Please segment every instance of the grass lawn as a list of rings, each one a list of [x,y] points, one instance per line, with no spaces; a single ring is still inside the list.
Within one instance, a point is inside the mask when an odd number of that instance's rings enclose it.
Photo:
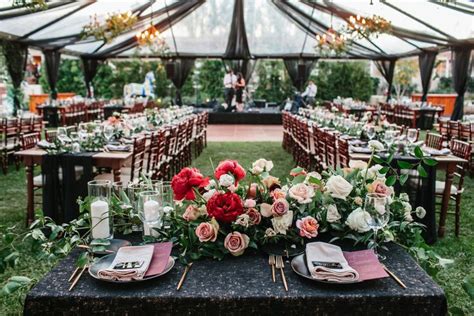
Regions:
[[[454,237],[453,217],[448,217],[447,237],[439,241],[435,246],[436,251],[443,257],[454,259],[456,263],[441,271],[434,279],[444,288],[447,295],[450,312],[456,315],[474,315],[474,303],[465,292],[462,287],[462,281],[467,274],[472,273],[474,264],[474,179],[466,177],[466,192],[464,192],[462,204],[461,234],[459,238]],[[293,165],[292,157],[282,149],[280,143],[263,142],[259,143],[227,143],[218,142],[209,143],[208,147],[198,159],[192,164],[197,167],[205,174],[212,174],[211,158],[215,166],[223,159],[236,159],[247,169],[255,159],[264,158],[274,161],[275,166],[272,174],[283,179]],[[25,175],[23,170],[16,172],[12,167],[7,176],[0,175],[0,193],[0,233],[4,233],[5,227],[15,225],[19,231],[24,229],[26,202],[26,196]],[[38,280],[50,269],[54,262],[38,261],[31,257],[22,257],[19,265],[14,269],[10,269],[0,276],[0,286],[3,286],[9,277],[15,275],[24,275]],[[26,291],[21,291],[13,295],[0,297],[0,315],[11,314],[21,314]]]

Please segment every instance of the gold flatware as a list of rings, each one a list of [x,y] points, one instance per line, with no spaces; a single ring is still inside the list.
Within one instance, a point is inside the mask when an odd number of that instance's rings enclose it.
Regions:
[[[70,292],[75,286],[77,284],[83,273],[88,267],[89,266],[84,266],[79,273],[72,283],[69,289]]]
[[[80,268],[81,267],[76,267],[76,268],[73,272],[68,280],[68,282],[71,282],[76,275]]]
[[[275,262],[276,260],[274,255],[269,255],[269,264],[271,267],[272,275],[272,279],[274,283],[276,283],[275,268]]]
[[[280,271],[281,275],[285,290],[288,291],[288,287],[284,271],[284,264],[282,256],[276,256],[276,268],[281,270]]]
[[[399,284],[402,288],[406,289],[407,287],[399,278],[384,265],[382,265],[385,271]]]
[[[193,262],[190,263],[186,266],[182,276],[179,282],[177,287],[177,291],[179,291],[183,284],[187,274],[188,273],[190,269],[193,264]]]

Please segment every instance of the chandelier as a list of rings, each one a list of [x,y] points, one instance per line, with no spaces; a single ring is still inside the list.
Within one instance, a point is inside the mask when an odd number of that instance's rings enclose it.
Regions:
[[[348,39],[346,35],[341,33],[336,32],[331,26],[324,34],[316,36],[317,46],[320,51],[333,52],[337,55],[339,55],[347,50],[347,43]]]
[[[82,38],[94,37],[97,40],[102,40],[107,43],[118,36],[124,32],[129,31],[135,24],[138,20],[136,16],[132,15],[132,11],[128,11],[123,13],[106,14],[106,18],[104,23],[100,22],[96,14],[90,17],[90,23],[83,28],[81,35]]]
[[[380,34],[389,32],[391,28],[391,22],[380,16],[376,15],[369,17],[363,17],[359,15],[355,16],[351,15],[348,20],[346,29],[347,33],[359,35],[359,37],[368,37],[372,35],[378,36]]]

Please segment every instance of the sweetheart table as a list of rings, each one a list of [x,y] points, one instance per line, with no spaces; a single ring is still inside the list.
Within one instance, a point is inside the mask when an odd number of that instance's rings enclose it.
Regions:
[[[33,288],[27,296],[24,309],[25,315],[81,315],[102,314],[125,315],[217,315],[221,314],[230,315],[254,314],[263,315],[431,315],[445,315],[447,311],[446,299],[443,291],[401,247],[390,244],[385,265],[406,284],[407,289],[403,289],[392,278],[387,278],[349,285],[332,285],[315,282],[301,278],[292,271],[288,262],[284,263],[289,289],[286,293],[279,277],[273,284],[267,256],[259,253],[249,253],[240,257],[226,258],[222,261],[201,260],[194,263],[180,291],[175,290],[185,267],[178,263],[168,274],[156,279],[132,284],[114,284],[102,282],[94,279],[85,273],[72,292],[68,292],[69,284],[67,280],[74,270],[74,262],[79,252],[74,252],[62,261]]]

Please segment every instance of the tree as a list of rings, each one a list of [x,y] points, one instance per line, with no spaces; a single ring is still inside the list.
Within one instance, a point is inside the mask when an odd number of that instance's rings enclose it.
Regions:
[[[201,88],[200,92],[201,94],[201,100],[210,99],[216,99],[223,98],[223,80],[225,73],[224,65],[221,60],[204,60],[199,70],[199,77],[198,81]],[[188,81],[192,76],[190,74]]]
[[[258,84],[254,95],[254,99],[264,99],[270,102],[277,102],[279,103],[292,96],[295,89],[292,84],[286,71],[283,61],[279,60],[261,60],[257,65],[256,73],[258,80]]]
[[[59,70],[58,79],[56,85],[58,92],[71,92],[77,95],[86,96],[86,91],[83,73],[80,62],[79,60],[65,59],[61,59]],[[43,89],[44,93],[50,93],[50,89],[46,73],[46,69],[44,65],[42,68],[41,75],[39,82]]]
[[[412,78],[418,73],[418,68],[417,61],[413,59],[408,59],[404,60],[401,60],[396,63],[394,76],[393,85],[397,99],[401,99],[401,97],[414,90],[414,86],[412,83]]]

